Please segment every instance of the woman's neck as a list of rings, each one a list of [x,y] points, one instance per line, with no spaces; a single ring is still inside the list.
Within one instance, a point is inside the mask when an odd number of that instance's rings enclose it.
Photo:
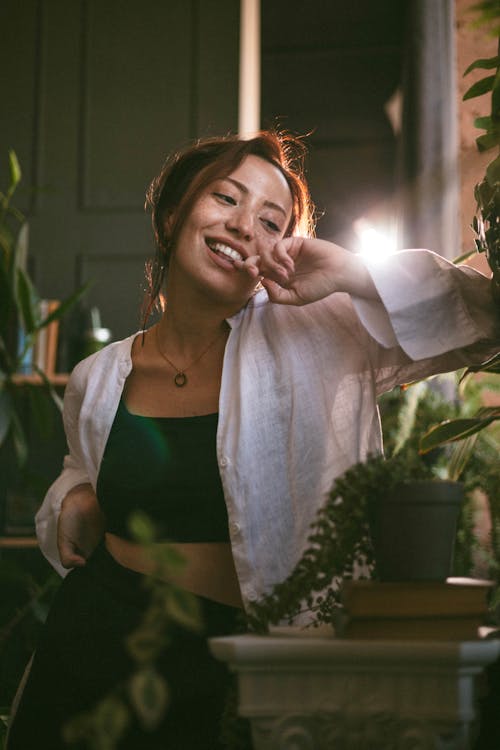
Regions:
[[[171,308],[167,302],[166,308],[158,324],[157,339],[159,346],[173,355],[174,353],[184,360],[188,360],[198,355],[208,342],[214,341],[214,349],[220,338],[220,343],[225,342],[230,329],[225,319],[219,317],[204,315],[197,315],[195,310],[190,315],[180,314],[175,310]]]

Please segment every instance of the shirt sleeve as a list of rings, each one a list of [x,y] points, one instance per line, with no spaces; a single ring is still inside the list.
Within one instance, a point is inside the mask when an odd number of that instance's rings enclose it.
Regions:
[[[78,485],[90,482],[78,434],[78,424],[83,394],[83,385],[81,377],[81,367],[76,367],[65,390],[63,413],[63,419],[68,448],[68,453],[64,459],[62,472],[50,487],[35,517],[36,531],[40,548],[43,554],[60,575],[65,576],[69,571],[62,566],[57,545],[57,523],[63,499],[72,488]]]
[[[409,250],[396,253],[382,260],[365,257],[364,261],[379,294],[381,302],[353,297],[353,303],[361,321],[372,337],[385,347],[399,345],[412,360],[439,355],[451,350],[468,346],[480,340],[498,340],[500,331],[499,321],[492,298],[489,278],[467,266],[458,267],[435,253],[423,250]]]

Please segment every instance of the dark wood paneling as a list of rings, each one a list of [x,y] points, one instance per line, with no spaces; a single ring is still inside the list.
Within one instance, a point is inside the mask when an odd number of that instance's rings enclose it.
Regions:
[[[400,79],[402,52],[402,34],[407,3],[403,0],[352,0],[348,2],[321,0],[306,4],[298,0],[273,0],[262,4],[262,116],[265,127],[277,123],[293,132],[309,135],[306,141],[310,148],[307,169],[313,197],[323,215],[318,225],[318,235],[353,247],[356,241],[352,227],[355,218],[374,213],[390,199],[395,179],[396,139],[383,106],[395,91]]]
[[[389,123],[383,109],[383,103],[390,97],[398,83],[400,52],[397,48],[368,47],[351,50],[297,50],[291,55],[287,52],[277,51],[265,53],[262,62],[264,71],[262,87],[263,108],[264,118],[276,117],[286,123],[293,123],[293,129],[303,133],[312,132],[315,141],[342,142],[357,142],[392,138]],[[298,89],[297,82],[302,79],[302,84]],[[378,63],[373,64],[374,57]]]
[[[37,285],[42,296],[61,298],[72,292],[80,276],[78,258],[88,258],[85,275],[96,280],[86,302],[101,307],[103,324],[112,328],[117,338],[137,329],[144,262],[153,250],[149,222],[143,211],[145,190],[170,151],[205,133],[235,130],[237,123],[238,46],[239,0],[100,0],[6,0],[1,5],[0,78],[5,106],[0,122],[0,162],[5,185],[8,146],[17,149],[24,173],[24,202],[29,209],[29,196],[36,196],[30,211],[30,249]]]
[[[140,313],[144,291],[144,254],[131,254],[126,255],[112,254],[89,254],[81,254],[78,259],[79,279],[80,283],[93,282],[86,296],[86,304],[89,308],[94,305],[98,306],[104,326],[110,328],[114,340],[121,339],[134,332],[140,328]],[[129,325],[132,317],[135,324]]]
[[[23,176],[23,183],[16,197],[17,203],[24,211],[32,208],[33,192],[28,188],[36,179],[38,119],[38,79],[36,73],[39,65],[40,7],[38,0],[27,0],[21,4],[18,0],[4,0],[0,5],[0,89],[2,93],[2,101],[0,119],[0,189],[5,189],[8,175],[7,150],[11,148],[15,150],[22,164]]]
[[[196,4],[197,8],[196,39],[196,90],[196,99],[194,103],[194,116],[193,129],[197,134],[208,135],[219,135],[230,131],[237,132],[237,100],[233,95],[238,91],[239,79],[238,57],[239,53],[239,0],[198,0]]]
[[[140,5],[113,0],[102,3],[97,0],[87,0],[83,22],[82,91],[82,152],[81,157],[82,209],[140,211],[145,188],[158,165],[158,160],[190,135],[192,101],[190,93],[193,82],[193,60],[196,41],[193,37],[193,3],[185,2],[160,3],[156,0],[147,0]]]
[[[292,51],[306,47],[316,49],[320,48],[349,49],[368,46],[375,44],[384,45],[399,44],[401,39],[401,16],[407,4],[407,0],[311,0],[307,3],[302,0],[262,0],[262,38],[263,50],[282,48],[287,48]]]

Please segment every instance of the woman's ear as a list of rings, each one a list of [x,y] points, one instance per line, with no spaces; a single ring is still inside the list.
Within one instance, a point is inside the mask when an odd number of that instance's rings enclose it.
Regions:
[[[164,217],[163,221],[164,233],[166,237],[170,237],[172,233],[175,221],[175,217],[173,212],[171,212]]]

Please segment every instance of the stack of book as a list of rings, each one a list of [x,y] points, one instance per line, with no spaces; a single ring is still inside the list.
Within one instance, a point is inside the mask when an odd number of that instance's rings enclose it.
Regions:
[[[345,619],[341,633],[343,637],[355,639],[469,640],[479,638],[479,628],[484,625],[488,610],[487,600],[493,581],[468,578],[449,578],[444,582],[396,582],[350,581],[345,584],[342,599],[345,610]]]
[[[37,368],[43,371],[49,378],[54,375],[56,369],[59,329],[59,320],[54,320],[38,331],[34,344],[25,354],[21,363],[20,372],[23,374],[32,374]],[[40,320],[44,320],[56,310],[60,304],[60,300],[48,299],[42,299],[39,303],[39,316]],[[24,351],[25,343],[25,337],[24,332],[20,328],[18,345],[19,351]]]

